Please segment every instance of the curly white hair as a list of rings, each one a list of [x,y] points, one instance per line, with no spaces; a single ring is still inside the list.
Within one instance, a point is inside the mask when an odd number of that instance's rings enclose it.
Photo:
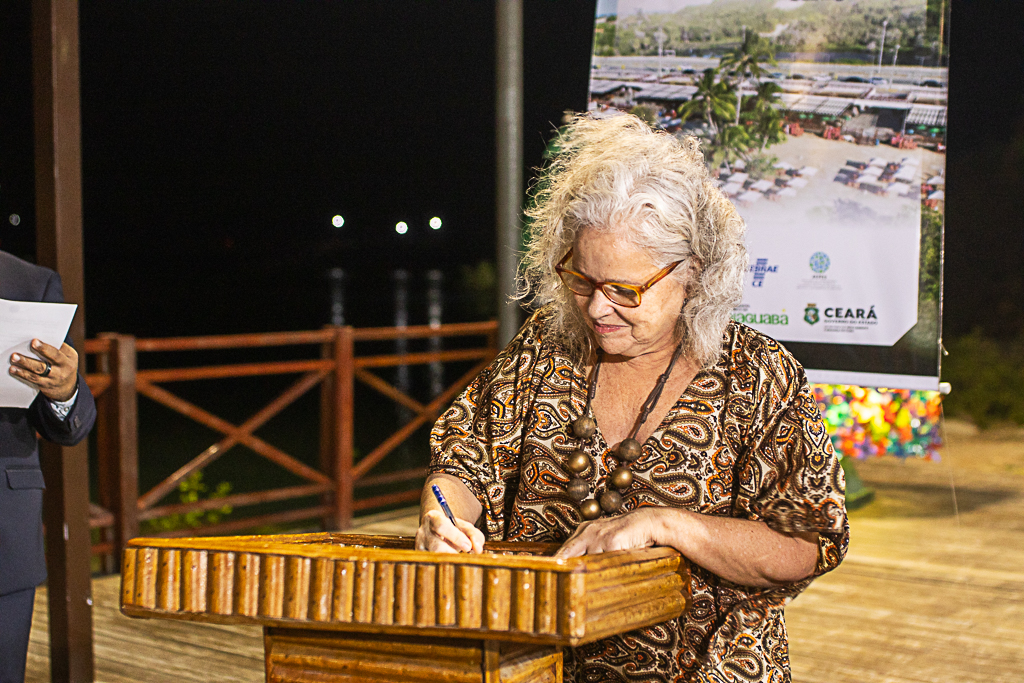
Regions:
[[[529,223],[526,251],[521,267],[517,297],[538,306],[551,306],[551,334],[579,360],[589,357],[595,341],[571,295],[554,269],[584,228],[611,232],[648,253],[658,268],[683,259],[687,261],[670,276],[689,281],[688,298],[679,316],[676,332],[684,344],[684,353],[703,367],[714,365],[720,352],[722,336],[733,309],[741,299],[748,258],[744,243],[745,225],[732,203],[714,186],[695,137],[678,138],[653,129],[632,114],[602,118],[577,116],[562,132],[558,140],[559,151],[534,185],[534,203],[526,212]]]

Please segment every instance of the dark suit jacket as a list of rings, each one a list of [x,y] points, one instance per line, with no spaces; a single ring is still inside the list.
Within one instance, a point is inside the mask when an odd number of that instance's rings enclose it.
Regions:
[[[46,578],[41,515],[44,483],[39,460],[37,433],[47,440],[63,445],[73,445],[85,438],[95,422],[96,414],[95,401],[84,379],[79,375],[77,400],[65,420],[58,419],[45,396],[39,394],[28,409],[0,408],[0,595],[40,585]],[[25,262],[0,250],[0,298],[22,301],[63,302],[63,295],[59,276],[51,270]],[[6,373],[9,359],[0,359],[0,366]]]

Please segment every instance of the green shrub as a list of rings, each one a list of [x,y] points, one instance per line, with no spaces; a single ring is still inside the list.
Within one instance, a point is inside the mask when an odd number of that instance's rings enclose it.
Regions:
[[[652,129],[656,129],[660,128],[657,113],[657,109],[654,105],[648,104],[637,104],[628,112],[638,117],[648,124]]]
[[[143,522],[142,529],[144,534],[195,528],[216,524],[233,511],[231,505],[224,505],[215,509],[204,511],[199,510],[185,513],[177,513]],[[212,492],[204,482],[202,470],[197,470],[178,484],[178,497],[180,503],[194,503],[204,499],[217,499],[226,497],[231,491],[232,487],[229,482],[219,482]]]
[[[999,421],[1010,421],[1024,425],[1024,332],[1013,341],[1000,341],[984,336],[979,329],[970,334],[950,342],[947,346],[949,354],[943,361],[942,372],[943,380],[951,383],[952,391],[944,400],[945,409],[950,415],[968,417],[981,429]]]
[[[762,153],[752,156],[746,163],[745,172],[747,172],[752,179],[759,180],[767,177],[774,178],[776,174],[774,166],[779,161],[777,156]]]

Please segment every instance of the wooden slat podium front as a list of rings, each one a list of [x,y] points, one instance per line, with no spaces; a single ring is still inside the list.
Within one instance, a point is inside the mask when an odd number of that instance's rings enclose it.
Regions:
[[[372,681],[519,683],[562,680],[562,646],[576,645],[680,616],[690,604],[689,575],[684,559],[674,549],[652,548],[567,559],[555,558],[556,544],[488,543],[482,555],[415,552],[412,538],[316,533],[293,535],[167,539],[142,538],[131,541],[123,556],[121,610],[127,616],[258,625],[264,626],[267,681],[277,683],[350,683]]]

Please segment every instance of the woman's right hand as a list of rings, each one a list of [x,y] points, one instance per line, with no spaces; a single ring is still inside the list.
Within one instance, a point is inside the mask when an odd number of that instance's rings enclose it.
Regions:
[[[469,552],[482,553],[485,539],[483,533],[469,522],[456,517],[457,526],[452,524],[442,511],[437,509],[427,511],[423,516],[415,537],[415,549],[448,553]]]

